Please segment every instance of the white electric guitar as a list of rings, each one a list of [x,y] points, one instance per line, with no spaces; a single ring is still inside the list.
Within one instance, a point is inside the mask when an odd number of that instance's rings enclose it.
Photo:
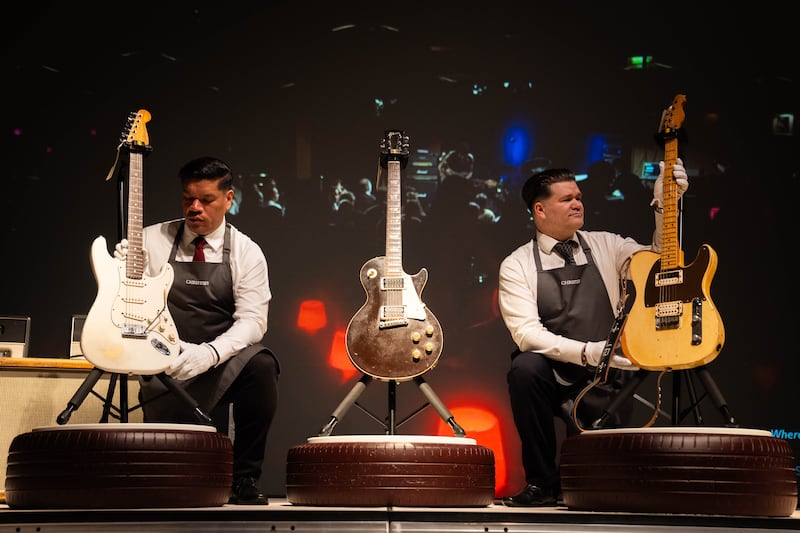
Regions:
[[[146,125],[151,116],[147,110],[141,109],[129,115],[118,150],[127,149],[129,156],[127,237],[128,247],[126,260],[120,260],[109,254],[106,239],[99,235],[91,246],[91,260],[93,272],[98,285],[98,293],[84,323],[80,343],[85,358],[96,367],[108,372],[147,375],[160,373],[168,367],[173,357],[179,354],[180,345],[177,330],[167,305],[167,297],[175,275],[170,264],[164,264],[158,276],[150,278],[144,275],[144,263],[142,213],[142,188],[143,152],[150,149]]]

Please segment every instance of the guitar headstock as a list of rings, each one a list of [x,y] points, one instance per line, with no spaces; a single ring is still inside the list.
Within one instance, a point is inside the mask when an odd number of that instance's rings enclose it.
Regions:
[[[149,137],[145,124],[151,120],[151,113],[145,109],[140,109],[129,114],[119,142],[133,152],[149,151],[153,149],[149,144]]]
[[[403,131],[397,130],[386,130],[380,145],[381,151],[381,166],[386,168],[389,160],[396,161],[400,161],[403,168],[406,165],[409,154],[409,137]]]
[[[683,94],[678,94],[674,97],[670,106],[662,112],[657,137],[662,143],[667,140],[676,138],[682,126],[685,119],[684,107],[687,97]]]

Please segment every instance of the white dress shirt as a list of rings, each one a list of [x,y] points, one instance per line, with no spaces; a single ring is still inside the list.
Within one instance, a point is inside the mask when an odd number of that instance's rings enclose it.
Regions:
[[[537,273],[533,255],[533,245],[538,243],[542,266],[546,270],[564,266],[565,260],[553,250],[556,240],[537,231],[537,241],[532,240],[513,251],[501,263],[499,273],[499,291],[498,298],[501,314],[514,342],[521,351],[533,351],[560,361],[572,362],[580,360],[584,342],[557,335],[547,330],[540,319],[537,302]],[[656,227],[653,238],[654,245],[643,245],[630,238],[625,238],[617,234],[601,231],[579,231],[587,244],[607,290],[612,308],[617,310],[621,294],[620,279],[627,278],[628,260],[633,253],[642,250],[650,250],[659,253],[662,229],[662,215],[656,214]],[[582,248],[574,248],[575,263],[579,265],[588,263]],[[574,235],[572,240],[579,241]]]
[[[211,342],[219,353],[222,360],[261,340],[267,330],[268,309],[271,296],[266,259],[259,245],[235,227],[231,226],[231,241],[230,264],[235,301],[234,322],[230,328]],[[176,235],[178,224],[170,221],[146,226],[143,231],[144,247],[148,253],[146,274],[152,277],[157,275],[168,261]],[[204,249],[206,262],[221,263],[223,243],[225,231],[225,219],[221,225],[205,237],[207,243]],[[193,240],[197,235],[186,226],[176,254],[176,261],[185,262],[192,261],[194,250]]]

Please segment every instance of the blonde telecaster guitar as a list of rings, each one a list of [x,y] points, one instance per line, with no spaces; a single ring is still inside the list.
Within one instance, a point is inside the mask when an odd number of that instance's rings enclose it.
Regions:
[[[143,152],[150,149],[146,123],[151,119],[148,111],[141,109],[129,115],[119,149],[129,151],[127,241],[128,251],[124,262],[108,254],[106,238],[98,236],[91,246],[91,264],[98,286],[97,296],[85,320],[80,342],[83,353],[87,360],[96,367],[109,372],[148,375],[163,372],[179,351],[179,337],[167,305],[167,297],[173,281],[174,274],[171,266],[167,263],[156,277],[144,276],[144,262],[142,216],[142,190]]]
[[[664,142],[664,168],[663,189],[664,193],[662,254],[642,250],[632,256],[630,267],[630,276],[635,288],[635,298],[621,335],[621,346],[624,353],[633,363],[645,370],[677,370],[694,368],[711,362],[718,356],[724,344],[724,327],[720,316],[710,296],[710,285],[718,263],[716,252],[707,243],[701,246],[695,259],[690,265],[684,267],[684,257],[679,240],[679,228],[678,187],[672,171],[678,157],[678,131],[683,125],[685,96],[678,93],[669,108],[663,111],[659,133]]]

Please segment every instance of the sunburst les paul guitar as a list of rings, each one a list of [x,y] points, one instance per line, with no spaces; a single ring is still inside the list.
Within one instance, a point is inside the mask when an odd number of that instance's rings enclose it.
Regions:
[[[96,367],[109,372],[148,375],[163,372],[179,351],[179,339],[176,327],[167,307],[167,298],[174,276],[173,268],[167,263],[156,277],[145,276],[142,226],[143,152],[151,149],[146,128],[151,116],[147,110],[142,109],[129,115],[118,150],[126,150],[129,154],[127,235],[128,245],[126,260],[120,260],[109,254],[106,239],[99,235],[91,246],[91,264],[98,286],[97,296],[85,319],[80,342],[83,353],[87,360]]]
[[[664,169],[663,188],[664,194],[662,251],[660,255],[650,251],[637,252],[631,259],[630,276],[635,288],[635,297],[621,335],[621,346],[625,355],[640,368],[648,370],[676,370],[694,368],[711,362],[718,356],[724,344],[724,326],[710,295],[710,287],[718,262],[716,253],[707,243],[701,246],[694,261],[688,266],[684,266],[684,254],[680,247],[679,231],[678,187],[672,170],[678,156],[678,131],[683,125],[685,96],[678,93],[670,106],[662,114],[659,135],[664,141]]]
[[[402,212],[401,169],[408,160],[408,138],[402,131],[388,130],[381,144],[381,166],[387,170],[386,255],[369,259],[360,270],[360,280],[368,299],[349,322],[346,333],[346,346],[350,360],[358,370],[376,379],[388,381],[405,381],[421,375],[435,366],[441,354],[443,338],[439,322],[421,299],[421,293],[429,275],[424,267],[415,275],[411,276],[404,271],[402,264]]]

